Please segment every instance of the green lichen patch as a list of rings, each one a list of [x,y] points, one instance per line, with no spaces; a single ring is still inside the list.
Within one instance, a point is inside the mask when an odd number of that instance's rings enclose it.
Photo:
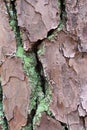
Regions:
[[[33,127],[34,129],[36,125],[40,120],[41,114],[44,112],[50,113],[49,110],[49,106],[51,99],[51,93],[48,83],[47,85],[47,81],[43,81],[45,82],[45,86],[41,85],[43,84],[41,78],[41,71],[38,71],[36,68],[38,64],[37,56],[36,52],[32,50],[29,52],[25,52],[22,45],[22,40],[20,30],[18,26],[17,16],[16,11],[15,5],[15,1],[11,1],[13,2],[10,2],[9,6],[7,6],[9,15],[10,17],[10,22],[9,22],[11,27],[14,32],[17,43],[17,47],[16,56],[22,60],[23,66],[24,71],[28,77],[30,86],[28,87],[31,87],[31,92],[29,108],[29,113],[32,119],[31,123],[28,123],[24,128],[23,126],[22,130],[33,130]],[[39,54],[42,54],[44,49],[43,47],[40,51],[39,49]],[[32,117],[32,114],[31,114],[34,109],[35,113]],[[43,91],[43,87],[45,87],[45,94]]]
[[[28,124],[30,125],[26,126],[20,130],[32,130],[32,124]]]
[[[44,96],[43,92],[42,91],[40,77],[38,72],[36,72],[36,65],[37,63],[36,58],[34,52],[27,53],[23,51],[22,47],[18,47],[17,53],[17,57],[20,57],[22,59],[23,65],[24,70],[26,74],[29,78],[29,83],[30,81],[32,93],[30,98],[31,100],[30,106],[31,106],[30,110],[33,110],[31,109],[35,108],[36,104],[36,100],[38,97],[38,103],[40,99],[41,100]]]
[[[33,127],[35,128],[36,125],[40,122],[40,118],[41,118],[43,112],[46,112],[49,116],[51,112],[50,113],[49,107],[52,97],[51,91],[47,83],[46,87],[47,87],[45,96],[44,97],[41,101],[40,99],[40,103],[38,105],[38,109],[37,107],[36,113],[33,120]]]
[[[17,46],[20,44],[22,39],[21,40],[20,34],[20,30],[18,25],[17,16],[15,5],[15,0],[8,0],[10,1],[4,0],[7,10],[9,17],[9,23],[11,27],[14,32],[17,44]]]
[[[18,57],[22,58],[23,64],[23,66],[24,70],[29,78],[29,81],[31,85],[31,89],[32,91],[30,99],[30,105],[29,109],[30,113],[33,109],[36,109],[36,113],[33,119],[33,125],[34,129],[36,125],[38,122],[39,124],[40,118],[43,112],[45,112],[49,111],[49,106],[51,99],[51,92],[47,83],[45,83],[46,90],[44,91],[46,91],[45,94],[43,93],[41,79],[40,80],[40,75],[36,70],[37,61],[36,60],[35,53],[33,52],[28,53],[28,54],[23,51],[22,47],[18,47],[17,54]],[[37,109],[36,107],[37,105]]]
[[[56,38],[56,36],[58,35],[58,31],[59,33],[62,29],[63,31],[64,25],[62,21],[61,19],[58,26],[52,34],[47,37],[47,39],[51,41]]]
[[[48,40],[51,40],[55,38],[55,34],[50,34],[52,35],[48,36]]]
[[[58,32],[60,32],[62,29],[63,31],[64,25],[63,23],[60,19],[60,22],[56,30]]]
[[[65,6],[65,0],[58,0],[57,3],[58,7],[60,10],[60,20],[58,26],[51,35],[50,35],[46,38],[51,41],[51,40],[55,39],[56,35],[59,35],[57,33],[61,31],[61,29],[62,31],[64,27],[67,20],[67,16]]]
[[[39,45],[38,50],[38,52],[37,52],[39,56],[43,55],[45,50],[44,43],[43,41],[43,43]]]

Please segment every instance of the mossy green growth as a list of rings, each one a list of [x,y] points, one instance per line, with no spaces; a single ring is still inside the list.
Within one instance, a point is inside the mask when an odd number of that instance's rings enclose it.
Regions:
[[[24,127],[23,129],[23,126],[21,130],[32,130],[32,125],[30,123],[29,125]]]
[[[19,28],[17,25],[18,25],[17,17],[16,10],[11,3],[7,4],[6,5],[7,11],[9,15],[9,23],[12,28],[12,29],[14,32],[17,44],[17,47],[21,41],[20,33]],[[14,1],[15,0],[13,0],[13,1]]]
[[[51,111],[50,113],[49,106],[52,98],[52,94],[51,91],[47,82],[46,83],[46,92],[44,98],[41,100],[40,101],[38,105],[38,107],[35,115],[33,121],[33,127],[34,129],[36,125],[40,122],[40,118],[41,118],[43,112],[47,112],[48,115],[50,115]]]
[[[60,19],[60,22],[58,26],[53,33],[52,35],[51,33],[51,35],[47,37],[49,41],[50,39],[50,41],[54,39],[56,39],[54,38],[58,35],[56,34],[61,31],[62,29],[63,31],[64,25],[63,23]]]
[[[36,110],[36,115],[35,115],[33,120],[33,124],[28,124],[28,125],[22,128],[22,130],[32,130],[33,126],[31,125],[34,125],[35,128],[35,124],[39,121],[39,116],[40,116],[42,112],[50,110],[48,109],[51,98],[50,95],[51,95],[47,84],[46,86],[46,90],[45,95],[42,89],[42,85],[41,81],[40,72],[39,73],[36,69],[37,63],[36,55],[33,51],[29,52],[25,52],[22,45],[22,41],[21,34],[20,30],[18,26],[17,16],[15,8],[13,8],[13,5],[8,6],[10,7],[7,6],[7,8],[9,12],[8,12],[10,16],[10,20],[9,23],[12,28],[12,29],[14,32],[17,44],[17,48],[16,55],[17,57],[21,58],[23,65],[24,72],[25,72],[29,79],[29,83],[31,86],[31,92],[30,101],[29,110],[30,114],[32,110]],[[40,50],[39,53],[41,53],[44,51]]]
[[[38,52],[37,52],[39,56],[43,55],[45,51],[44,42],[43,43],[39,45],[38,50]]]
[[[65,126],[64,127],[63,125],[62,130],[66,130],[67,127],[67,130],[71,130],[70,129],[67,125]]]
[[[48,89],[48,84],[47,86],[46,84],[47,88],[45,96],[42,90],[42,86],[41,79],[39,72],[36,69],[37,62],[35,53],[33,51],[29,52],[28,53],[24,51],[22,44],[21,36],[20,31],[17,25],[18,24],[17,22],[17,18],[15,10],[14,11],[11,5],[9,9],[10,19],[10,25],[12,28],[15,34],[16,39],[17,43],[17,47],[16,56],[22,59],[23,65],[24,70],[29,79],[29,81],[31,85],[31,92],[32,90],[30,98],[29,112],[31,112],[34,108],[34,110],[37,109],[36,111],[36,114],[33,120],[33,124],[35,127],[35,125],[39,120],[39,116],[40,116],[42,112],[47,111],[48,111],[49,104],[51,99],[50,96],[50,91]],[[31,125],[27,126],[21,129],[23,130],[27,130],[27,129],[31,130],[33,128],[31,128],[32,126]],[[43,47],[40,51],[40,48],[38,53],[41,54],[42,54],[44,49]],[[37,105],[37,108],[36,107]]]
[[[48,40],[51,40],[55,38],[55,34],[50,34],[52,35],[48,36]]]
[[[17,50],[17,54],[16,52],[17,57],[20,57],[21,58],[23,63],[23,67],[25,72],[29,78],[29,81],[31,85],[31,89],[32,91],[30,99],[30,106],[29,111],[34,110],[32,109],[36,109],[36,105],[38,106],[36,112],[36,113],[33,120],[33,126],[34,128],[39,121],[41,116],[42,111],[43,112],[45,112],[49,111],[49,104],[51,100],[51,92],[49,88],[49,86],[46,81],[45,85],[46,87],[46,92],[45,94],[43,93],[41,85],[42,85],[39,73],[36,71],[36,67],[37,63],[35,53],[33,52],[28,53],[24,52],[23,48],[21,47],[23,46],[19,46]]]
[[[60,19],[60,22],[58,26],[56,31],[59,32],[63,29],[64,25],[62,21]]]

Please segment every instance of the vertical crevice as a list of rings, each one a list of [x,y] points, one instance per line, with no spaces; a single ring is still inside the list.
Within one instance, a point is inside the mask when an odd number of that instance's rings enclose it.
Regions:
[[[60,18],[63,23],[64,24],[65,24],[67,19],[66,15],[66,11],[65,0],[59,0],[60,4]]]
[[[3,130],[9,130],[7,120],[4,113],[3,108],[3,92],[1,84],[1,81],[0,84],[0,125],[2,129]]]
[[[85,121],[85,117],[80,117],[80,119],[81,125],[82,125],[84,130],[86,130]]]
[[[4,0],[5,2],[5,3],[9,17],[9,23],[12,28],[13,32],[14,30],[15,37],[17,44],[17,49],[16,56],[21,58],[21,59],[23,63],[23,68],[26,74],[29,78],[29,81],[32,87],[31,90],[30,104],[31,108],[29,108],[29,113],[27,117],[27,122],[26,126],[23,127],[22,130],[29,129],[29,130],[33,130],[35,126],[35,124],[37,121],[39,114],[38,116],[39,112],[37,115],[37,111],[39,108],[37,107],[42,105],[42,110],[40,109],[40,114],[45,111],[47,111],[50,101],[49,97],[51,96],[47,97],[47,101],[45,98],[46,98],[46,90],[45,86],[47,85],[44,75],[43,71],[43,67],[40,61],[39,60],[37,52],[38,50],[38,45],[41,44],[42,41],[38,40],[40,41],[36,42],[31,50],[32,51],[25,52],[22,45],[22,39],[20,33],[20,27],[18,25],[17,17],[17,13],[15,5],[15,0],[10,0],[9,4]],[[49,95],[47,91],[47,96]],[[21,50],[23,51],[20,51]],[[21,53],[23,54],[20,54]]]
[[[9,0],[9,3],[8,0],[4,0],[5,5],[7,9],[7,11],[9,18],[9,23],[12,28],[12,30],[13,30],[15,34],[15,38],[17,43],[17,47],[20,46],[18,45],[22,43],[22,40],[20,36],[20,29],[18,25],[17,16],[17,14],[15,4],[15,0]]]
[[[44,73],[42,64],[38,57],[38,52],[37,54],[38,50],[38,46],[42,43],[43,40],[38,40],[34,45],[32,49],[35,54],[37,63],[36,68],[37,73],[39,73],[41,85],[42,90],[45,96],[46,87],[45,89],[45,84],[46,80],[44,76]]]

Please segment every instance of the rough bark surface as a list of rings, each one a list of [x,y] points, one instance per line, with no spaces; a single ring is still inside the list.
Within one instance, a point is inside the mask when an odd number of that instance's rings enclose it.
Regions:
[[[53,130],[62,130],[62,128],[59,122],[54,120],[55,119],[50,118],[44,113],[42,116],[40,123],[40,125],[35,129],[38,130],[47,130],[45,129],[50,130],[50,129]]]
[[[57,130],[87,130],[87,67],[87,4],[87,0],[0,0],[0,85],[0,130]]]
[[[53,29],[57,28],[59,21],[60,18],[58,14],[59,14],[58,1],[56,0],[48,1],[50,0],[33,0],[35,1],[29,0],[23,0],[21,1],[17,0],[17,9],[18,21],[18,25],[23,28],[28,32],[27,34],[29,38],[30,41],[32,42],[36,42],[37,40],[46,38],[47,36],[48,30],[49,32],[52,28]]]

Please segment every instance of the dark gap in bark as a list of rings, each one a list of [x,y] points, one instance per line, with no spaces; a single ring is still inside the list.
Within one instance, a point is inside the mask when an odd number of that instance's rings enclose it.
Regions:
[[[22,44],[22,40],[20,36],[20,27],[18,26],[17,13],[15,5],[15,0],[10,0],[8,3],[7,0],[4,0],[5,5],[7,9],[7,11],[9,18],[9,23],[12,28],[13,32],[14,31],[17,44],[18,47],[21,42]],[[13,24],[11,23],[13,20]]]
[[[65,0],[60,0],[61,9],[61,13],[60,16],[62,20],[63,18],[63,14],[65,11]]]
[[[38,102],[37,104],[38,100],[37,98],[36,101],[36,105],[35,109],[32,109],[30,114],[28,114],[27,121],[26,127],[27,125],[28,127],[30,123],[32,126],[31,125],[31,130],[33,130],[33,119],[36,113],[36,111],[38,106]]]
[[[51,113],[50,118],[54,119],[55,120],[56,120],[55,116]],[[46,115],[49,116],[49,115],[46,111]]]
[[[33,130],[33,123],[33,119],[36,113],[36,110],[34,108],[29,115],[28,113],[27,122],[26,126],[29,126],[30,123],[32,126],[31,125],[31,130]]]
[[[22,39],[20,33],[20,27],[18,25],[17,17],[17,13],[15,5],[15,0],[11,1],[10,1],[9,5],[8,5],[6,0],[4,0],[6,8],[7,8],[7,12],[9,16],[9,25],[10,23],[12,20],[16,23],[14,25],[10,25],[11,26],[13,31],[14,31],[15,37],[17,44],[17,48],[20,44],[22,47]],[[36,100],[36,105],[35,109],[32,110],[30,114],[28,114],[27,121],[26,127],[27,126],[31,125],[31,130],[33,130],[33,119],[36,113],[37,106],[37,102]],[[13,13],[13,15],[11,15],[10,11],[14,12]],[[7,128],[6,130],[8,130]]]
[[[9,130],[8,125],[8,124],[7,120],[3,111],[3,92],[1,84],[1,81],[0,83],[0,124],[2,129],[5,130]]]
[[[10,18],[10,14],[7,2],[5,1],[7,0],[3,0],[5,4],[7,11],[7,12]]]
[[[85,118],[84,120],[85,117],[80,117],[80,119],[84,128],[82,129],[86,130],[85,122]]]
[[[65,123],[60,122],[62,126],[63,128],[64,126],[64,130],[69,130],[69,128],[67,124]]]
[[[8,7],[8,5],[6,1],[7,0],[3,0],[5,1],[5,3],[9,17],[9,23],[13,20],[14,21],[14,25],[10,25],[12,24],[9,25],[13,28],[12,29],[14,32],[17,44],[17,46],[21,45],[22,47],[22,41],[20,33],[20,27],[18,25],[17,17],[17,13],[15,5],[15,0],[11,1],[10,2]],[[36,57],[37,63],[36,67],[36,71],[38,74],[40,78],[41,86],[42,90],[45,96],[45,81],[46,81],[44,76],[43,69],[41,62],[39,60],[37,52],[38,50],[38,45],[41,44],[42,41],[40,40],[38,40],[34,45],[32,48],[32,50],[34,53]],[[34,109],[31,110],[30,114],[28,114],[27,121],[27,123],[25,127],[29,126],[30,124],[31,126],[31,130],[33,130],[33,120],[37,110],[38,104],[38,96],[36,100],[36,105]],[[11,15],[10,11],[14,12],[13,13],[13,15]],[[27,52],[25,53],[30,53],[28,52]]]
[[[11,4],[14,15],[14,19],[16,23],[15,24],[15,29],[14,33],[15,31],[15,36],[17,44],[17,48],[20,44],[21,43],[22,43],[22,40],[20,34],[21,36],[20,31],[20,27],[18,26],[17,13],[15,3],[16,0],[12,0],[14,1],[11,1]],[[21,45],[22,45],[23,44],[21,44]]]
[[[47,37],[48,37],[52,35],[54,33],[55,29],[52,29],[48,32]]]
[[[66,13],[65,0],[59,0],[60,2],[60,7],[61,13],[60,14],[60,18],[63,23],[64,24],[65,24],[67,20]]]
[[[7,6],[7,10],[9,17],[9,22],[10,20],[9,24],[12,20],[14,21],[14,25],[10,25],[12,24],[9,25],[13,28],[12,29],[14,32],[17,44],[17,46],[21,45],[22,47],[22,39],[20,33],[20,27],[18,25],[17,17],[17,13],[15,5],[15,0],[11,1],[10,2],[8,7],[8,5],[6,1],[7,0],[3,0],[5,1],[6,8]],[[44,98],[46,94],[46,80],[45,78],[42,64],[39,59],[37,51],[38,51],[38,47],[42,42],[44,40],[39,40],[33,45],[32,50],[32,51],[35,55],[37,63],[36,68],[35,68],[38,75],[40,79],[41,85],[42,90],[44,94]],[[31,125],[31,130],[33,130],[33,120],[35,116],[38,106],[38,97],[37,97],[35,102],[36,104],[35,103],[35,108],[31,110],[30,114],[28,114],[27,121],[27,123],[25,127],[29,127],[27,126]],[[48,36],[52,34],[54,30],[52,28],[52,30],[48,32]],[[13,13],[13,15],[11,15],[10,11],[14,12]],[[25,52],[26,54],[31,52]]]
[[[45,84],[46,81],[44,75],[43,68],[42,64],[38,57],[37,50],[38,52],[38,47],[42,42],[44,40],[38,40],[34,45],[32,49],[35,54],[37,62],[36,69],[36,70],[40,77],[42,90],[45,96],[46,89],[45,86]]]

